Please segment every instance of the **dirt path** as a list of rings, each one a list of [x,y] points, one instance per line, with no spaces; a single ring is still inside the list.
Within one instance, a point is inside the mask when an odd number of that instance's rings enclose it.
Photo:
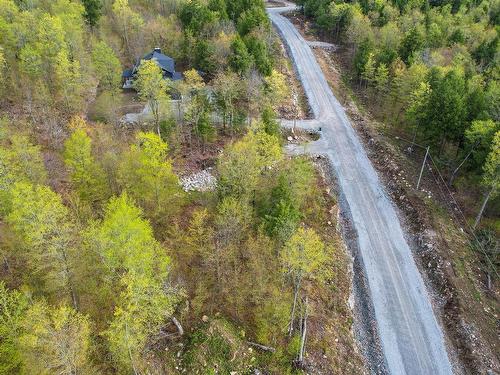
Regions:
[[[344,211],[349,217],[357,237],[359,259],[366,281],[376,322],[376,329],[380,342],[387,372],[394,374],[451,374],[451,367],[446,351],[442,332],[434,315],[429,297],[406,240],[395,210],[347,117],[344,110],[333,94],[308,44],[293,25],[279,13],[292,9],[290,4],[287,8],[269,8],[268,12],[273,23],[287,44],[316,120],[298,124],[302,127],[321,128],[322,139],[311,144],[307,151],[325,155],[332,165],[339,185]],[[300,147],[290,151],[303,152]]]

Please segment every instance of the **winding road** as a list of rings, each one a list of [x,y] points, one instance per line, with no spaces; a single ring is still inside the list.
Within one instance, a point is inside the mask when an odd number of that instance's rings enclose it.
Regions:
[[[395,375],[408,374],[435,375],[452,374],[451,366],[446,351],[442,332],[434,315],[429,296],[405,238],[394,206],[388,197],[361,143],[351,125],[343,108],[335,97],[308,43],[290,21],[280,13],[294,9],[292,3],[282,8],[267,8],[269,17],[288,47],[314,115],[314,120],[304,121],[299,126],[321,128],[321,139],[308,145],[308,152],[325,155],[332,165],[357,235],[361,262],[367,283],[368,291],[372,304],[386,368],[388,372]]]

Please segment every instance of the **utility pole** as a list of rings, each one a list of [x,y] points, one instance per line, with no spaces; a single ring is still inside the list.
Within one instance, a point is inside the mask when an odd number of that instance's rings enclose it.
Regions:
[[[420,173],[417,184],[416,188],[418,191],[419,187],[423,173],[428,155],[430,147],[429,145],[426,150],[426,152],[422,165]]]
[[[305,351],[305,347],[307,331],[308,306],[308,297],[306,296],[305,302],[305,306],[304,317],[302,322],[301,337],[299,356],[298,360],[299,364],[302,364],[303,362]]]

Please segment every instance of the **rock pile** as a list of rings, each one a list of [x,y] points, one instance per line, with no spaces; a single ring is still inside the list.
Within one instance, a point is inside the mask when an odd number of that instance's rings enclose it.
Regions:
[[[217,182],[216,178],[210,173],[210,168],[200,172],[194,173],[190,175],[180,178],[180,183],[184,191],[188,192],[191,191],[201,191],[201,192],[214,190],[216,186]]]

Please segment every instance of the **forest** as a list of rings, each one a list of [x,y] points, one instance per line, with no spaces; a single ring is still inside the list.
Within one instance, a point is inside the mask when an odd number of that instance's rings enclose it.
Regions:
[[[342,61],[348,66],[350,83],[365,97],[368,107],[375,117],[386,125],[388,130],[421,145],[429,146],[438,159],[439,164],[449,176],[447,183],[456,188],[464,198],[466,206],[471,206],[481,214],[470,219],[474,228],[479,224],[484,208],[490,213],[490,219],[485,221],[484,226],[498,235],[498,190],[500,178],[498,155],[500,140],[499,26],[500,22],[500,1],[379,1],[364,0],[353,2],[318,0],[299,0],[303,14],[314,22],[314,26],[319,33],[345,48],[347,57]]]
[[[302,109],[285,49],[271,26],[262,0],[0,0],[0,374],[295,374],[311,368],[330,374],[363,373],[364,365],[353,339],[350,262],[339,232],[338,203],[327,182],[320,160],[286,155],[283,146],[290,139],[309,139],[307,134],[290,134],[280,129],[280,117],[295,119]],[[431,147],[443,168],[455,173],[450,184],[465,196],[471,191],[476,213],[483,201],[484,216],[478,226],[498,235],[500,163],[499,1],[361,0],[357,1],[299,0],[303,12],[328,39],[348,47],[351,83],[364,93],[379,116],[395,133]],[[142,58],[156,48],[173,59],[182,80],[166,79],[158,64]],[[183,181],[202,170],[217,182],[207,189],[186,188]],[[137,66],[132,90],[123,90],[125,70]],[[148,117],[130,123],[123,119],[147,109]]]
[[[322,178],[310,159],[286,157],[276,111],[291,91],[283,71],[286,64],[278,38],[272,31],[262,0],[0,0],[0,212],[0,374],[206,374],[263,371],[275,374],[297,373],[304,354],[306,315],[323,308],[343,322],[322,335],[335,334],[349,345],[351,319],[347,310],[347,263],[331,218],[336,201],[320,187]],[[151,61],[142,60],[134,85],[137,95],[122,91],[122,72],[155,47],[174,59],[185,79],[177,81],[163,79],[159,66]],[[194,167],[214,170],[218,187],[207,191],[185,191],[179,179]],[[149,120],[130,126],[119,120],[138,104],[151,109]],[[331,373],[349,372],[359,364],[357,355],[348,349]],[[327,346],[328,337],[307,337],[310,350],[320,347],[330,362],[339,360]]]

